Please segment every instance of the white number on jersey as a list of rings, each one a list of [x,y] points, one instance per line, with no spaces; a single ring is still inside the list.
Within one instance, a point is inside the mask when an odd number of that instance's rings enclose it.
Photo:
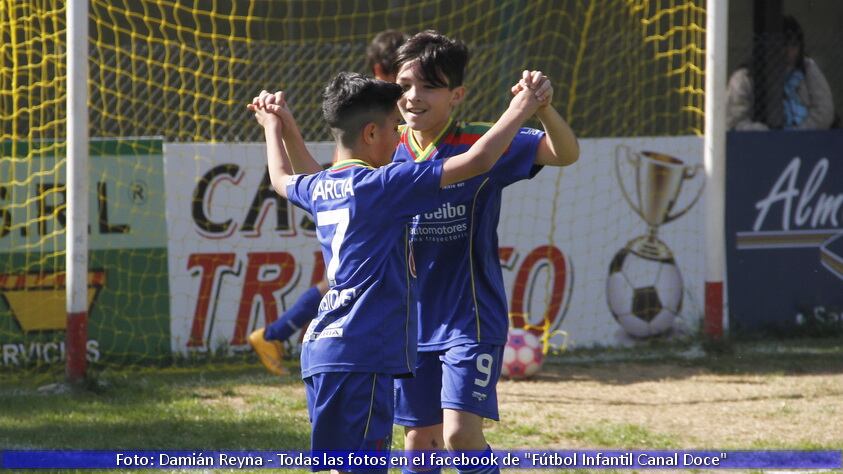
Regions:
[[[326,270],[328,282],[331,287],[335,286],[335,280],[339,265],[340,257],[340,251],[343,240],[348,227],[350,217],[348,207],[326,211],[317,212],[317,222],[320,227],[326,226],[337,225],[331,240],[331,258]]]

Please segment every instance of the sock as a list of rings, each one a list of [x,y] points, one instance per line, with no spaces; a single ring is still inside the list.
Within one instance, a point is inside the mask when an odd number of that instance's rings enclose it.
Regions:
[[[462,466],[457,468],[457,472],[460,474],[500,474],[500,467],[497,465],[487,463],[474,466]],[[482,457],[484,459],[489,459],[494,455],[491,447],[488,444],[486,450],[479,452],[475,452],[471,453]]]
[[[292,306],[278,319],[265,328],[264,339],[269,340],[285,341],[297,331],[311,320],[317,315],[319,306],[322,296],[317,286],[313,286],[304,292]]]

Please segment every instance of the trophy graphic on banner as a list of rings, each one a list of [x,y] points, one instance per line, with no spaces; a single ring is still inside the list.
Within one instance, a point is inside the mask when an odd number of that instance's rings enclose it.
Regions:
[[[626,145],[618,145],[615,158],[616,176],[625,200],[647,225],[647,233],[631,240],[617,252],[610,264],[606,290],[608,305],[615,319],[630,336],[641,338],[659,335],[670,330],[681,308],[683,292],[682,278],[670,248],[657,237],[659,227],[680,217],[690,210],[702,195],[704,183],[702,179],[696,195],[684,209],[678,211],[674,209],[684,184],[698,176],[702,178],[701,165],[686,165],[679,159],[665,154],[651,151],[636,152]],[[634,172],[634,194],[631,194],[624,183],[622,168],[624,164]]]

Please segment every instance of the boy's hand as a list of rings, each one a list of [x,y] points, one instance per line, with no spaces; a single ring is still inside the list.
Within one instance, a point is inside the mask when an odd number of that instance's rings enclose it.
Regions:
[[[553,92],[553,88],[549,79],[540,71],[533,71],[523,70],[522,77],[511,89],[512,94],[515,95],[524,90],[529,90],[533,92],[540,103],[540,108],[544,108],[552,102]]]
[[[262,90],[259,96],[254,97],[252,103],[247,105],[248,109],[254,112],[262,109],[267,110],[280,118],[285,127],[292,126],[293,118],[292,114],[287,105],[283,91],[278,91],[274,93],[270,93],[266,90]]]
[[[535,113],[541,108],[548,104],[552,95],[552,88],[548,79],[539,71],[529,71],[525,70],[520,81],[512,87],[513,98],[511,104],[523,107],[529,111],[531,115]]]
[[[251,105],[257,108],[262,108],[269,104],[286,105],[283,91],[278,91],[274,93],[270,93],[266,90],[262,90],[259,95],[253,98]]]
[[[268,104],[263,107],[258,107],[250,103],[247,107],[254,112],[255,117],[258,123],[266,129],[268,130],[272,129],[283,130],[283,122],[279,114],[281,106],[274,104]]]
[[[525,87],[515,94],[515,95],[511,101],[510,107],[515,107],[520,109],[527,113],[527,117],[525,119],[536,113],[541,105],[541,103],[538,99],[533,91]]]

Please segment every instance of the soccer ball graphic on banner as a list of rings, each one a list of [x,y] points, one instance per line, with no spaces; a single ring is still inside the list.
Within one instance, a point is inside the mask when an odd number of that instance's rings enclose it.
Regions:
[[[681,309],[683,284],[681,275],[672,257],[665,259],[653,259],[640,256],[630,250],[628,245],[616,254],[610,265],[606,291],[609,308],[616,320],[630,336],[641,338],[655,336],[669,331],[673,326],[674,321]]]
[[[542,345],[540,339],[530,332],[523,329],[511,328],[508,334],[508,339],[504,349],[502,368],[502,375],[507,378],[515,380],[525,379],[534,375],[540,370],[543,360]]]

